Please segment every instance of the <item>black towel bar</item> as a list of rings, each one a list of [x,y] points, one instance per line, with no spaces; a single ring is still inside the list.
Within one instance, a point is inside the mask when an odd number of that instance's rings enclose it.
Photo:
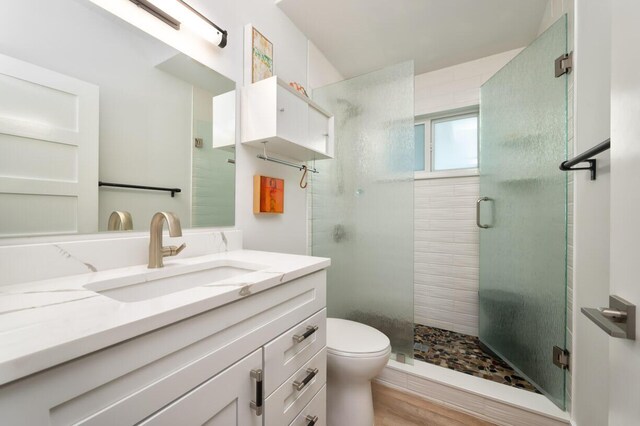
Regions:
[[[113,183],[100,181],[98,183],[99,188],[103,186],[109,187],[126,188],[134,189],[151,190],[162,191],[166,191],[171,193],[171,197],[175,197],[175,193],[180,193],[182,189],[178,188],[172,188],[158,187],[138,185],[124,184]]]
[[[565,171],[590,170],[591,174],[591,180],[596,180],[596,160],[591,158],[609,149],[611,145],[610,138],[601,143],[580,154],[569,160],[565,161],[560,164],[560,170]],[[585,162],[589,163],[589,167],[572,167],[578,164]]]

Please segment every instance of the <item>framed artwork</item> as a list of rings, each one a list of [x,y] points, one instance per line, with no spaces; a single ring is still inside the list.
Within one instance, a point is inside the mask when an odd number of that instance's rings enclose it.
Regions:
[[[273,76],[273,44],[255,28],[252,28],[252,83],[260,81]]]
[[[253,210],[254,214],[267,213],[271,213],[282,214],[284,211],[284,180],[276,178],[258,175],[254,175],[254,197]]]

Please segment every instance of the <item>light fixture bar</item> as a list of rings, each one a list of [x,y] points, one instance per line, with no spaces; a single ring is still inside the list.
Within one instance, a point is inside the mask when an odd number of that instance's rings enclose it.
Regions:
[[[183,5],[199,17],[212,26],[217,30],[221,37],[221,42],[217,45],[222,48],[226,47],[227,41],[227,37],[228,33],[213,22],[197,10],[190,5],[184,0],[176,0]]]
[[[171,16],[153,4],[146,0],[129,0],[135,4],[139,7],[162,21],[176,30],[179,30],[181,23],[176,19]]]

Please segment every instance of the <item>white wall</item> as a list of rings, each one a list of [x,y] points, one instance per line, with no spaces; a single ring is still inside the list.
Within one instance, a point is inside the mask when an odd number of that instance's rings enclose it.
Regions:
[[[542,34],[547,29],[560,18],[563,14],[568,13],[569,15],[569,27],[572,28],[572,17],[574,6],[574,0],[548,0],[546,6],[539,28],[538,35]]]
[[[475,221],[475,202],[479,195],[479,176],[434,179],[416,180],[414,188],[414,227],[415,250],[414,291],[414,319],[417,323],[478,336],[479,236]],[[517,49],[477,60],[415,76],[415,115],[422,116],[478,105],[480,101],[480,87],[485,82],[522,50]]]
[[[258,150],[240,145],[237,149],[236,168],[236,227],[243,230],[245,248],[252,249],[305,254],[307,250],[307,192],[299,187],[300,173],[295,169],[256,159]],[[308,50],[307,38],[271,0],[241,0],[218,2],[209,2],[202,0],[193,0],[192,5],[230,33],[228,46],[220,51],[216,57],[215,69],[242,84],[243,76],[243,28],[245,24],[251,23],[274,44],[274,63],[275,73],[286,81],[295,81],[308,88],[307,66]],[[283,178],[285,182],[285,212],[281,215],[254,215],[252,210],[253,196],[253,174],[259,174]]]
[[[468,62],[415,76],[415,115],[419,116],[466,107],[472,105],[478,105],[480,100],[480,87],[501,68],[523,49],[516,49]]]
[[[638,236],[640,232],[640,191],[640,177],[637,166],[640,161],[640,70],[640,56],[636,53],[640,42],[640,31],[638,27],[640,20],[640,3],[636,0],[611,0],[611,120],[611,213],[610,292],[623,298],[638,306],[640,302],[640,284],[638,280]],[[609,338],[609,372],[610,376],[609,403],[609,424],[613,426],[638,424],[640,419],[640,343],[638,339],[640,320],[635,318],[635,340]]]
[[[572,416],[577,425],[606,425],[608,421],[608,356],[608,336],[579,312],[581,307],[594,307],[607,306],[609,290],[609,242],[610,168],[609,153],[598,157],[597,181],[591,181],[588,172],[574,172],[574,218],[573,321],[573,398]],[[610,2],[593,2],[577,2],[575,14],[575,99],[574,104],[575,152],[579,153],[610,137],[611,23]]]
[[[311,90],[344,80],[344,78],[340,72],[333,66],[322,52],[310,41],[308,41],[308,92],[311,96]]]

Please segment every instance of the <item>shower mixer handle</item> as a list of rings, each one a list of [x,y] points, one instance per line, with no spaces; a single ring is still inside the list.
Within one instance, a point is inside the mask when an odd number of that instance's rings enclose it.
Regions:
[[[476,224],[479,228],[486,229],[492,227],[489,225],[481,224],[480,221],[480,217],[481,203],[485,201],[491,201],[491,198],[487,197],[481,197],[477,199],[476,206]]]

